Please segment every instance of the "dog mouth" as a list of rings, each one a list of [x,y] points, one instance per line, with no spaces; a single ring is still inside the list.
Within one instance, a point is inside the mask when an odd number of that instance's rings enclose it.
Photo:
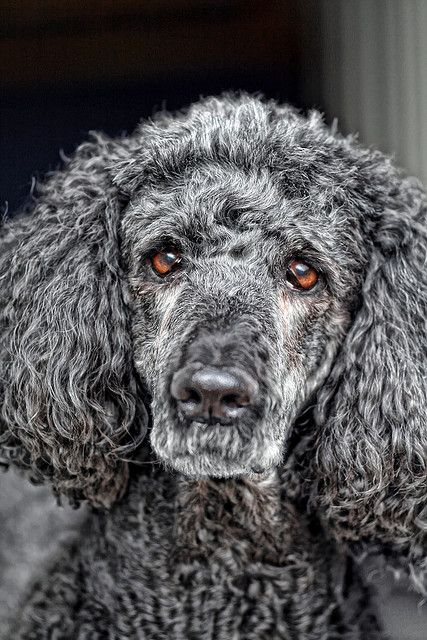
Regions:
[[[182,473],[188,477],[200,479],[209,477],[216,478],[225,478],[256,475],[261,475],[269,471],[273,465],[269,464],[261,464],[251,460],[237,459],[226,456],[221,452],[214,450],[206,450],[196,453],[179,454],[170,459],[163,459],[167,466]]]
[[[204,456],[203,461],[197,456],[177,456],[174,461],[168,464],[188,477],[199,479],[211,477],[212,478],[225,478],[256,475],[260,475],[268,471],[271,467],[263,467],[259,465],[248,466],[241,464],[234,460],[228,460],[221,456],[210,452],[209,456]]]
[[[210,424],[197,421],[191,421],[184,426],[174,424],[168,435],[164,431],[158,435],[152,433],[152,445],[160,460],[169,468],[193,478],[204,478],[208,477],[225,478],[245,475],[262,474],[278,464],[281,458],[281,449],[275,437],[268,437],[260,424],[250,426],[245,424],[229,426],[218,422]]]

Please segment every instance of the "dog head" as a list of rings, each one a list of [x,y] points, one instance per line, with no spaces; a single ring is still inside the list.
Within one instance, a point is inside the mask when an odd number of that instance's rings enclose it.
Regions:
[[[290,108],[243,95],[208,99],[175,116],[161,114],[126,138],[111,140],[101,135],[80,147],[65,168],[46,182],[32,216],[6,224],[1,241],[3,372],[2,428],[5,456],[31,468],[38,477],[48,474],[59,491],[85,496],[95,502],[112,503],[126,484],[127,462],[147,431],[147,413],[151,416],[150,443],[163,463],[193,477],[214,476],[225,477],[263,471],[281,462],[292,425],[308,403],[317,404],[319,424],[335,425],[333,436],[352,442],[357,454],[370,428],[379,434],[373,447],[379,456],[405,445],[401,421],[409,417],[411,440],[422,443],[421,424],[424,412],[409,399],[414,389],[423,387],[425,328],[421,321],[425,305],[426,280],[422,265],[426,255],[421,230],[425,215],[421,188],[403,180],[384,157],[330,131],[315,112],[305,119]],[[340,466],[339,452],[335,448],[329,463]],[[407,373],[403,387],[395,375],[404,368]],[[365,456],[368,477],[372,462]]]
[[[315,149],[312,138],[320,127],[317,115],[307,122],[288,109],[272,114],[264,104],[250,100],[240,102],[214,100],[195,107],[184,117],[141,126],[140,135],[146,142],[140,159],[124,160],[115,181],[130,198],[121,220],[123,263],[131,295],[131,320],[136,369],[150,392],[152,417],[151,442],[160,459],[179,471],[198,477],[208,475],[224,477],[264,470],[280,462],[291,426],[310,397],[326,377],[358,302],[370,250],[363,229],[363,212],[333,204],[333,194],[347,162],[325,148]]]

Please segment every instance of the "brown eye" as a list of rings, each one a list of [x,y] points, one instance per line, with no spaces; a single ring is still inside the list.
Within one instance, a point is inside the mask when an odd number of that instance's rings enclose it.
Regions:
[[[174,249],[165,249],[154,253],[150,260],[152,267],[156,274],[160,276],[164,276],[168,275],[177,268],[181,261],[182,257],[178,251]]]
[[[316,284],[318,282],[319,276],[318,272],[311,266],[299,260],[293,260],[289,265],[286,274],[286,279],[291,286],[297,289],[307,291],[313,288]]]

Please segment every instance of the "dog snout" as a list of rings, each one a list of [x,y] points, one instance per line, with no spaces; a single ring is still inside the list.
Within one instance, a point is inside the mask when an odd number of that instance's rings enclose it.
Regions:
[[[249,374],[238,369],[224,368],[210,366],[196,367],[190,365],[181,369],[173,375],[171,386],[171,395],[176,401],[179,412],[187,419],[199,422],[227,424],[231,425],[250,411],[258,393],[258,384]]]

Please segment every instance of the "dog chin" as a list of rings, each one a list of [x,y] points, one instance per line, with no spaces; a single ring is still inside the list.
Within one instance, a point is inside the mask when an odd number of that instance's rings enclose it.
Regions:
[[[177,471],[189,477],[196,479],[200,479],[208,477],[217,478],[227,478],[250,474],[254,472],[248,467],[235,461],[230,461],[222,459],[216,455],[207,455],[206,453],[200,456],[188,454],[178,456],[171,460],[166,461],[168,466],[172,467]],[[261,474],[261,467],[259,471]]]
[[[217,425],[209,425],[193,422],[184,426],[171,421],[168,425],[170,429],[165,429],[165,422],[154,424],[150,434],[151,445],[159,460],[168,468],[195,479],[208,478],[226,478],[262,474],[279,465],[282,459],[283,440],[266,425],[258,424],[254,427],[237,427],[233,429],[229,427]]]
[[[180,454],[168,457],[160,456],[166,466],[175,470],[186,476],[194,479],[213,478],[229,478],[243,476],[248,476],[264,474],[279,464],[281,458],[279,450],[264,452],[269,455],[262,455],[245,460],[243,459],[229,459],[216,452],[207,452]]]

